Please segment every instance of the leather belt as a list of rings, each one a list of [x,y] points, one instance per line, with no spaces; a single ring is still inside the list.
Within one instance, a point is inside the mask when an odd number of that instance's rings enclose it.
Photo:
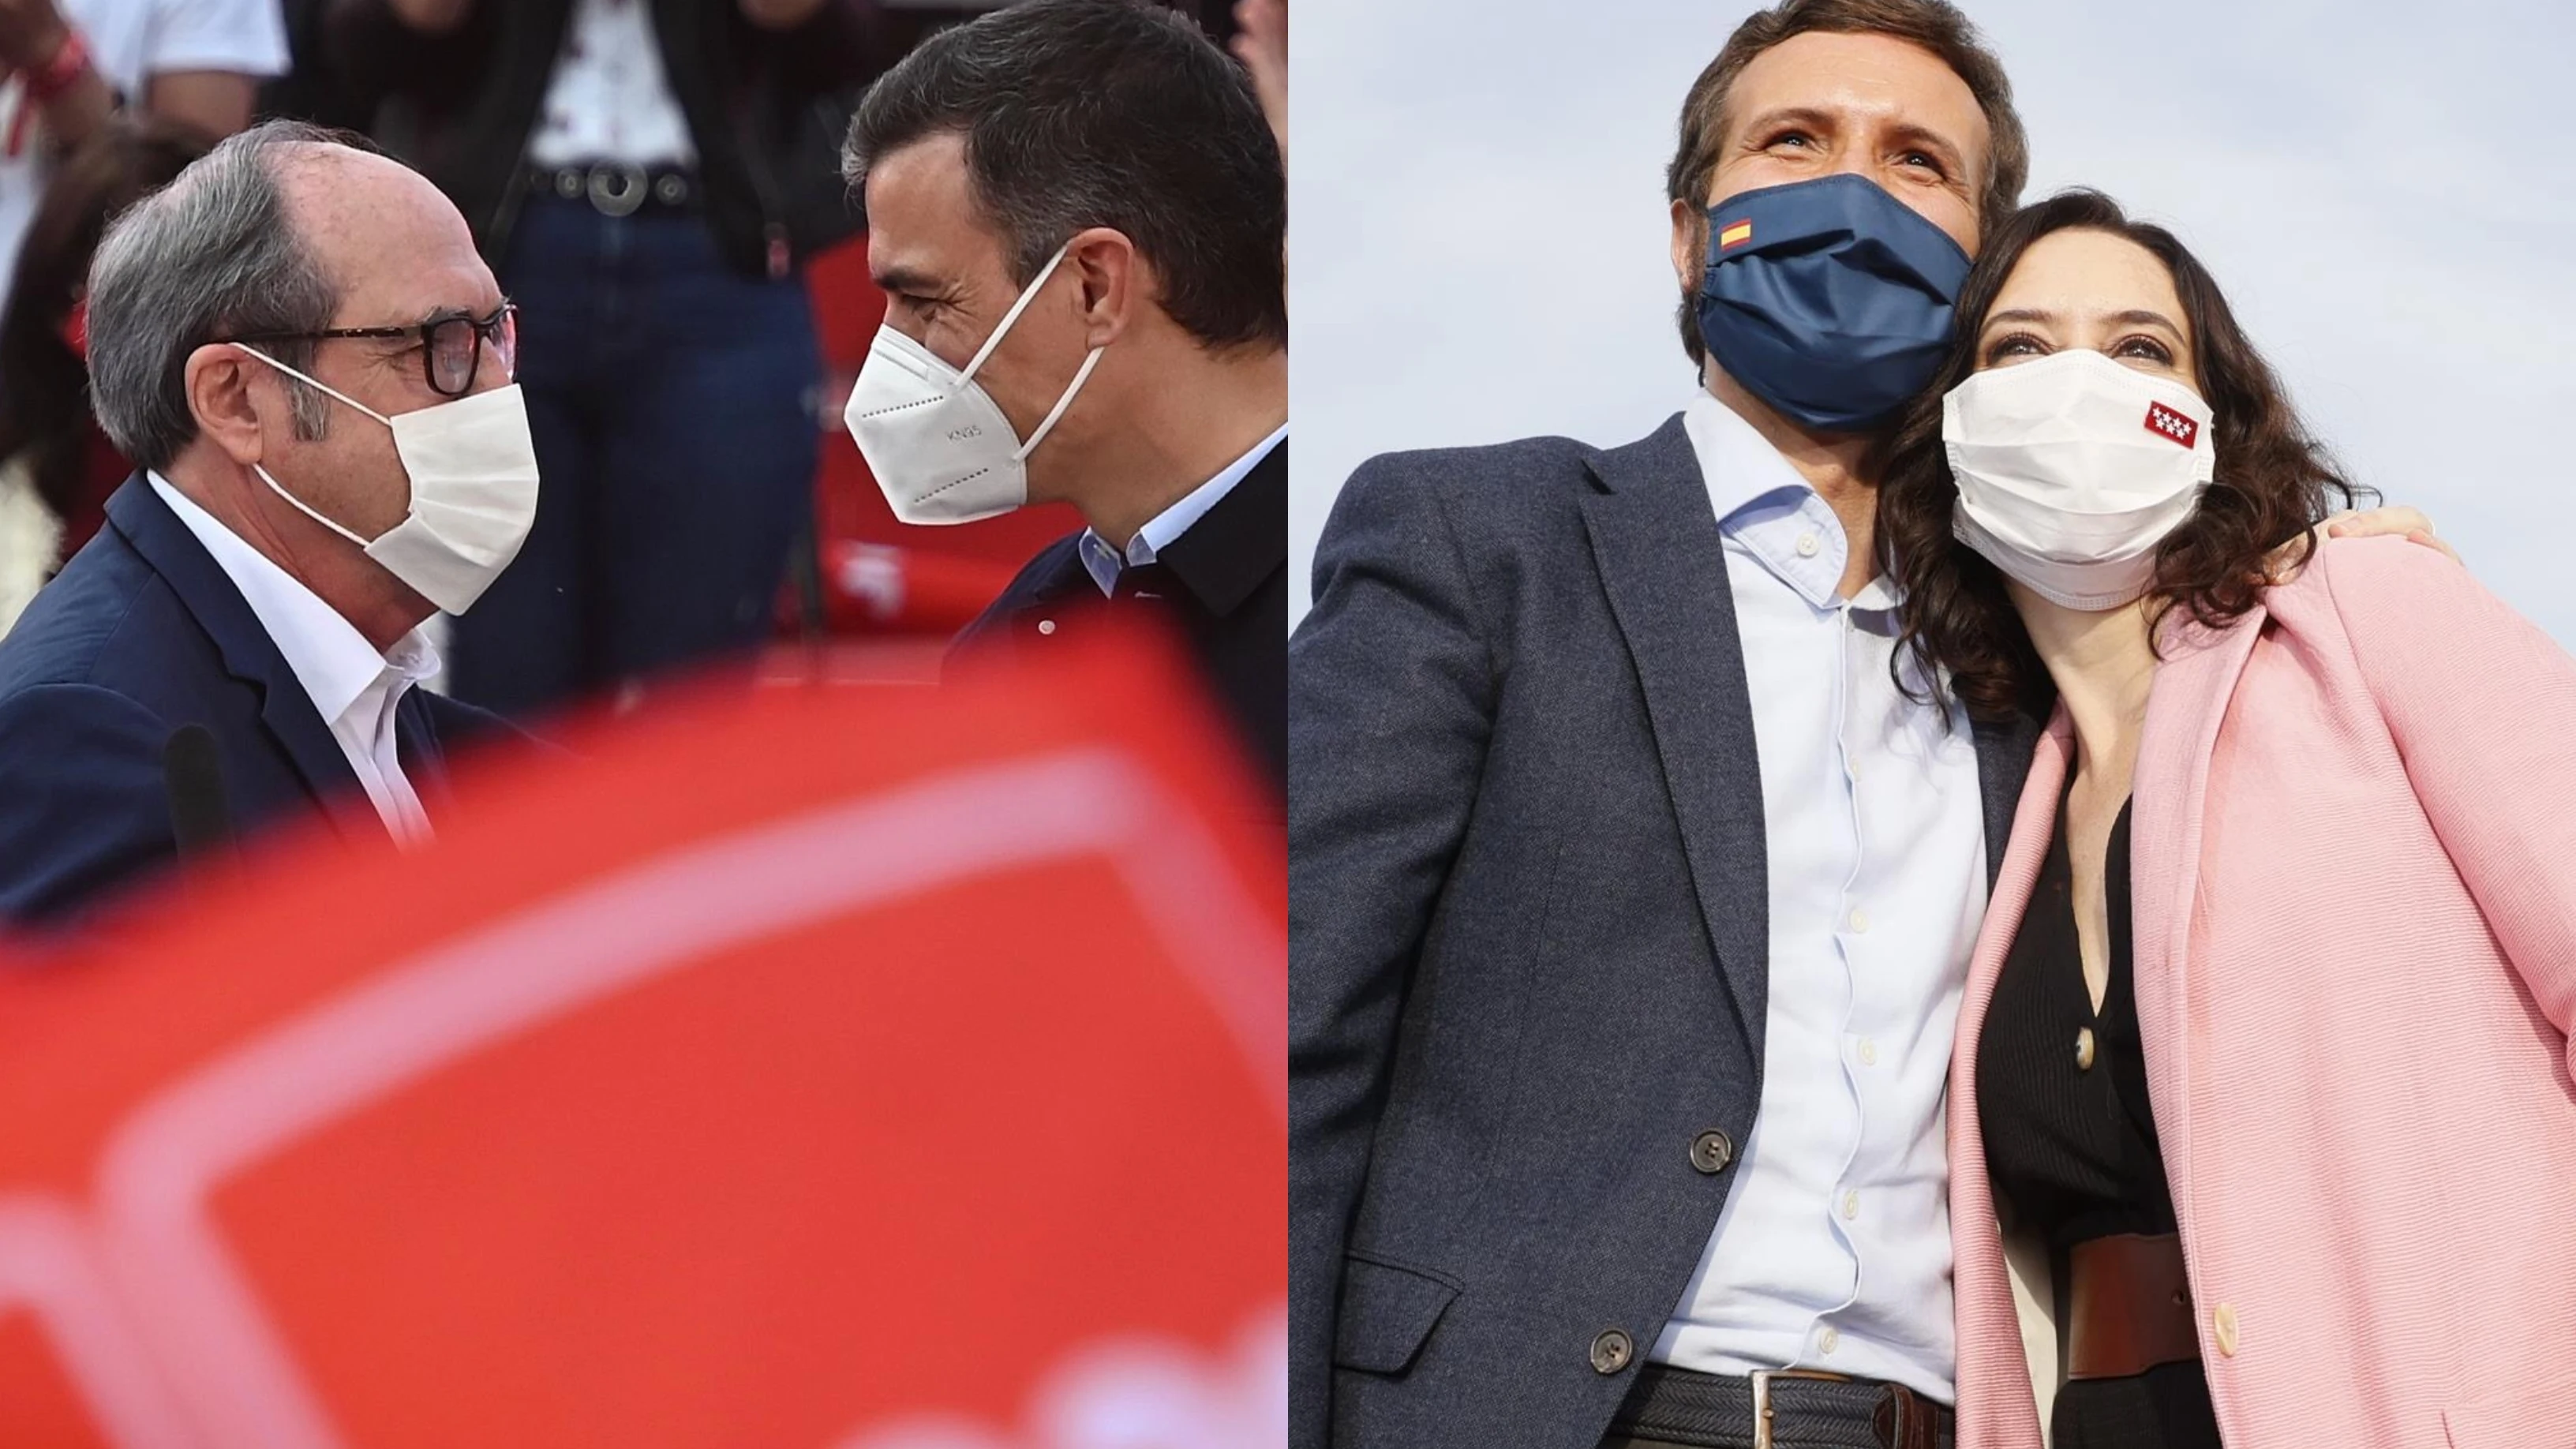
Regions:
[[[1610,1438],[1629,1438],[1708,1449],[1949,1449],[1955,1431],[1952,1410],[1899,1385],[1807,1370],[1766,1371],[1744,1376],[1715,1375],[1649,1363],[1613,1418]]]
[[[594,209],[607,216],[622,217],[650,207],[661,211],[686,211],[697,207],[701,193],[694,172],[680,167],[647,167],[614,160],[559,167],[531,166],[528,171],[527,188],[533,193],[568,200],[587,200]]]
[[[2069,1378],[2076,1379],[2132,1377],[2162,1364],[2195,1361],[2200,1353],[2185,1264],[2178,1235],[2123,1234],[2097,1238],[2074,1245],[2069,1252]]]

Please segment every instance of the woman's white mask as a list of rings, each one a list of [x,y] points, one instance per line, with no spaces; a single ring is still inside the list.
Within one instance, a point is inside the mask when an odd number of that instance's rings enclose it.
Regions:
[[[2215,469],[2210,408],[2184,381],[2137,371],[2093,350],[2070,350],[2032,361],[1976,373],[1945,396],[1943,437],[1959,496],[1952,527],[1956,537],[2032,591],[2070,609],[2107,610],[2135,601],[2152,587],[2156,546],[2193,512]]]

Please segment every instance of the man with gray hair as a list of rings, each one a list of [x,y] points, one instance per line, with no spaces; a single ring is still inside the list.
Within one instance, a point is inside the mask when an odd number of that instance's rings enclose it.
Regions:
[[[455,208],[426,180],[354,139],[292,123],[269,123],[234,136],[117,220],[97,250],[88,291],[93,404],[106,433],[141,470],[107,504],[108,524],[40,594],[0,647],[0,921],[61,924],[180,854],[292,816],[320,814],[348,840],[425,841],[442,806],[445,752],[499,722],[414,686],[440,667],[420,628],[433,611],[463,612],[516,554],[537,504],[534,453],[515,384],[513,317]]]

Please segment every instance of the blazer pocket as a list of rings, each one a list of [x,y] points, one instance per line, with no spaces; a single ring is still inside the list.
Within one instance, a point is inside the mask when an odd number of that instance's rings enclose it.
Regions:
[[[2519,1385],[2505,1391],[2485,1393],[2445,1408],[2443,1416],[2447,1439],[2452,1449],[2528,1449],[2532,1446],[2576,1444],[2576,1376],[2565,1376],[2537,1386]]]
[[[1345,1259],[1334,1355],[1337,1367],[1394,1375],[1408,1368],[1460,1288],[1445,1278],[1352,1254]]]

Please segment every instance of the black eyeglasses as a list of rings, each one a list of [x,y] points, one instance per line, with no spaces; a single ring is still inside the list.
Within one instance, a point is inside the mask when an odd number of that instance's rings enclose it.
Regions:
[[[485,347],[489,348],[509,375],[515,376],[516,304],[505,302],[487,317],[451,316],[419,325],[330,329],[321,331],[255,334],[218,340],[233,342],[316,341],[338,338],[398,340],[416,339],[422,351],[425,378],[433,391],[445,397],[461,397],[471,392]]]

